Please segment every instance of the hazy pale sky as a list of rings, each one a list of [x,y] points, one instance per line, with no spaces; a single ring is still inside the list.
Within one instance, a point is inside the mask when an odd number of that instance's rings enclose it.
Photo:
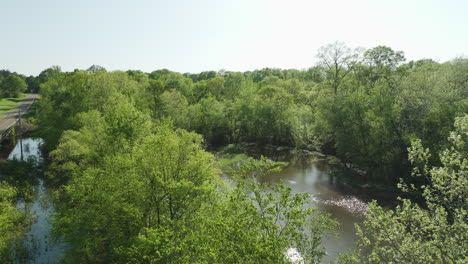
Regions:
[[[381,44],[404,52],[408,60],[431,58],[442,62],[460,56],[468,56],[468,0],[320,0],[231,0],[165,0],[0,0],[0,69],[7,69],[28,75],[36,75],[52,65],[59,65],[63,70],[86,69],[93,64],[101,65],[110,70],[138,69],[148,72],[163,68],[181,72],[197,72],[220,69],[242,71],[268,67],[307,69],[316,63],[315,56],[319,47],[337,40],[345,42],[348,46],[370,48]]]

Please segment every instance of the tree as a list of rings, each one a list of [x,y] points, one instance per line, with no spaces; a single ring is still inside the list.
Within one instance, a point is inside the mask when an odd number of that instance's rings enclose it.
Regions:
[[[390,47],[384,46],[378,46],[368,50],[364,54],[364,60],[369,66],[376,67],[389,67],[394,70],[405,61],[404,53],[401,51],[393,51]]]
[[[12,245],[16,237],[18,237],[24,223],[25,214],[16,208],[13,203],[15,199],[17,192],[16,188],[9,185],[6,182],[2,181],[0,183],[0,259],[6,262],[11,261],[11,255]]]
[[[131,246],[136,236],[146,228],[176,232],[176,227],[182,225],[196,213],[202,204],[209,201],[208,197],[213,194],[215,185],[218,180],[213,156],[202,149],[202,138],[198,135],[181,130],[174,130],[164,125],[157,128],[154,134],[142,135],[118,149],[104,146],[113,144],[115,138],[112,133],[103,139],[97,135],[102,133],[102,129],[92,129],[104,122],[104,127],[118,127],[130,123],[124,118],[114,123],[115,119],[126,115],[127,111],[120,113],[111,113],[115,118],[104,117],[104,120],[90,121],[97,118],[93,112],[89,117],[87,125],[78,131],[65,131],[58,149],[52,153],[53,168],[71,169],[71,177],[63,189],[62,197],[69,202],[57,207],[57,216],[54,220],[54,230],[56,237],[63,237],[72,247],[68,254],[70,260],[85,262],[94,262],[98,261],[111,262],[117,261],[122,250]],[[80,143],[80,149],[73,148],[76,142]],[[133,148],[131,143],[136,144]]]
[[[342,42],[335,42],[320,48],[316,57],[320,60],[318,64],[325,69],[325,74],[326,78],[332,87],[335,95],[338,93],[338,89],[340,86],[344,78],[352,71],[354,67],[358,62],[360,58],[360,50],[355,50],[353,51]]]
[[[58,78],[62,73],[60,66],[53,66],[44,70],[39,74],[37,78],[39,81],[39,85],[44,83],[52,79]]]
[[[238,97],[242,90],[246,89],[247,86],[251,86],[252,85],[251,81],[247,80],[243,74],[239,72],[230,72],[224,77],[225,79],[223,94],[224,98],[229,100],[233,100],[237,97]]]
[[[201,100],[202,98],[206,97],[213,96],[218,100],[220,100],[223,92],[224,90],[224,81],[225,81],[223,76],[217,76],[215,77],[207,80],[203,80],[198,82],[194,85],[194,101],[197,102]]]
[[[378,46],[376,47],[365,51],[363,61],[366,68],[362,69],[365,74],[366,79],[370,82],[370,86],[373,87],[377,81],[381,79],[385,79],[387,83],[390,82],[390,78],[396,74],[394,74],[397,69],[405,60],[404,53],[401,51],[395,51],[389,47],[383,46]]]
[[[25,81],[27,84],[28,88],[28,92],[34,93],[38,93],[39,91],[39,79],[37,77],[33,76],[30,76],[26,78]]]
[[[190,120],[187,120],[187,112],[188,102],[185,96],[175,89],[171,89],[171,90],[163,92],[157,99],[156,106],[157,104],[157,111],[160,117],[167,117],[172,119],[178,127],[185,128]]]
[[[166,69],[162,69],[164,70],[160,70],[154,71],[148,75],[150,79],[157,80],[161,81],[162,87],[160,87],[159,93],[173,89],[176,90],[186,97],[191,99],[192,95],[192,89],[193,83],[192,79],[186,77],[180,73],[172,72]]]
[[[304,74],[304,79],[308,81],[312,81],[318,83],[324,82],[323,81],[324,75],[323,77],[322,71],[320,66],[315,66],[306,70],[306,71]]]
[[[187,128],[203,135],[205,139],[209,142],[213,144],[218,144],[225,143],[228,135],[226,135],[227,128],[226,109],[225,105],[221,102],[217,101],[214,97],[211,96],[202,98],[197,104],[190,105],[187,112],[188,118],[188,124],[189,124]]]
[[[2,97],[11,98],[9,97],[18,98],[27,89],[27,85],[25,81],[21,78],[18,76],[14,74],[10,74],[1,84],[0,90],[1,94]]]
[[[126,261],[133,263],[159,263],[163,262],[180,263],[292,263],[285,255],[289,248],[294,248],[300,253],[303,263],[319,263],[325,253],[321,243],[324,232],[334,227],[334,222],[329,219],[314,208],[308,206],[308,194],[292,194],[291,189],[281,184],[273,186],[267,192],[267,186],[256,182],[256,176],[266,175],[279,170],[278,164],[263,160],[257,161],[250,160],[240,168],[232,175],[237,183],[234,188],[226,187],[220,192],[214,193],[208,203],[204,203],[200,209],[192,214],[192,220],[182,225],[173,222],[170,226],[146,229],[137,238],[134,245],[126,251]]]
[[[431,156],[429,150],[422,147],[420,140],[414,141],[409,151],[409,159],[414,166],[413,177],[426,177],[429,184],[417,188],[412,185],[401,184],[400,188],[405,191],[418,192],[425,201],[421,206],[404,198],[401,203],[395,210],[385,210],[374,202],[370,204],[369,211],[366,215],[363,228],[357,227],[359,239],[357,252],[351,256],[344,257],[343,260],[348,262],[369,263],[466,263],[467,258],[466,251],[468,247],[468,187],[468,119],[468,115],[456,119],[454,132],[450,133],[449,140],[452,145],[439,154],[441,166],[431,168],[428,163]]]

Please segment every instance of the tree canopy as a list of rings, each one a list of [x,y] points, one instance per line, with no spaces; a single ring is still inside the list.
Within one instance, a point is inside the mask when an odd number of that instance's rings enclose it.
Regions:
[[[46,140],[43,148],[48,156],[47,181],[57,188],[54,193],[57,211],[53,221],[53,238],[65,240],[70,246],[64,261],[76,263],[289,263],[285,253],[288,249],[298,250],[305,263],[319,263],[325,253],[321,245],[323,235],[335,227],[334,222],[311,206],[308,195],[294,193],[284,185],[264,186],[255,177],[277,171],[282,165],[264,160],[250,160],[231,174],[235,183],[221,181],[220,167],[214,155],[205,150],[209,147],[233,143],[253,142],[263,145],[279,145],[319,151],[337,157],[342,167],[359,172],[354,178],[388,187],[395,186],[402,181],[401,190],[414,199],[403,199],[395,210],[382,209],[376,202],[371,204],[363,227],[358,229],[360,239],[356,253],[342,257],[343,261],[365,263],[463,263],[466,259],[467,237],[466,193],[468,122],[468,60],[463,58],[441,63],[430,60],[406,61],[404,53],[385,46],[378,46],[367,50],[353,49],[337,41],[318,50],[316,66],[303,70],[267,68],[244,72],[216,71],[183,74],[164,69],[147,73],[137,70],[109,71],[95,64],[86,70],[64,72],[57,66],[46,69],[37,76],[28,77],[0,70],[0,87],[14,97],[27,89],[41,93],[37,114],[38,135]],[[20,216],[13,210],[15,186],[1,185],[0,230],[10,229]],[[0,254],[6,254],[14,233],[6,233],[0,244]]]
[[[21,94],[26,91],[27,87],[27,85],[25,81],[20,77],[14,74],[9,74],[0,84],[0,92],[2,97],[7,98],[16,98],[20,97]]]
[[[415,140],[409,150],[409,158],[413,165],[413,177],[426,177],[429,184],[417,188],[413,185],[401,184],[400,186],[404,191],[421,192],[425,203],[418,204],[407,199],[402,199],[402,205],[397,206],[396,210],[386,210],[372,202],[363,227],[357,226],[359,238],[357,254],[343,258],[346,262],[369,263],[465,263],[467,259],[468,237],[468,191],[466,187],[468,183],[468,114],[455,120],[455,131],[451,132],[449,138],[450,145],[444,150],[439,153],[440,166],[429,167],[430,150],[422,147],[420,140]]]

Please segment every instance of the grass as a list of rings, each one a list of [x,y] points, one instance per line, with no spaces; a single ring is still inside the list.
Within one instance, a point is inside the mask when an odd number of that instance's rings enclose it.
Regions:
[[[18,98],[1,98],[0,101],[0,113],[7,113],[13,110],[17,105],[20,102],[28,96],[25,94],[20,94],[22,95]],[[4,116],[0,114],[0,118],[2,118]]]
[[[219,164],[220,164],[222,168],[227,168],[227,167],[240,161],[247,160],[249,157],[247,155],[243,154],[236,154],[227,158],[218,158]]]

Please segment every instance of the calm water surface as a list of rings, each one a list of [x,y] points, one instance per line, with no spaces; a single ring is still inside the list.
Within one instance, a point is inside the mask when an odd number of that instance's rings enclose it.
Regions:
[[[335,259],[339,253],[345,253],[355,247],[355,243],[357,239],[355,225],[363,222],[363,214],[367,209],[367,198],[363,198],[359,197],[346,186],[340,183],[339,178],[333,175],[338,169],[330,165],[324,157],[317,153],[305,153],[293,152],[285,155],[273,156],[272,159],[279,161],[287,161],[288,165],[280,172],[258,179],[263,182],[274,183],[278,183],[282,180],[287,186],[291,187],[294,193],[306,192],[312,196],[312,202],[320,211],[328,213],[339,222],[338,237],[330,237],[325,241],[325,245],[327,253],[326,260]]]
[[[49,198],[48,192],[38,171],[32,171],[30,177],[38,177],[37,185],[34,188],[34,196],[31,203],[18,202],[18,208],[31,214],[34,219],[30,228],[27,232],[24,242],[26,249],[30,254],[25,262],[28,263],[55,263],[62,255],[65,249],[64,245],[52,243],[50,239],[50,234],[51,226],[49,221],[54,209]],[[43,162],[42,155],[39,147],[43,140],[39,138],[26,138],[22,139],[18,139],[16,145],[9,155],[8,159],[26,160],[39,165]]]

